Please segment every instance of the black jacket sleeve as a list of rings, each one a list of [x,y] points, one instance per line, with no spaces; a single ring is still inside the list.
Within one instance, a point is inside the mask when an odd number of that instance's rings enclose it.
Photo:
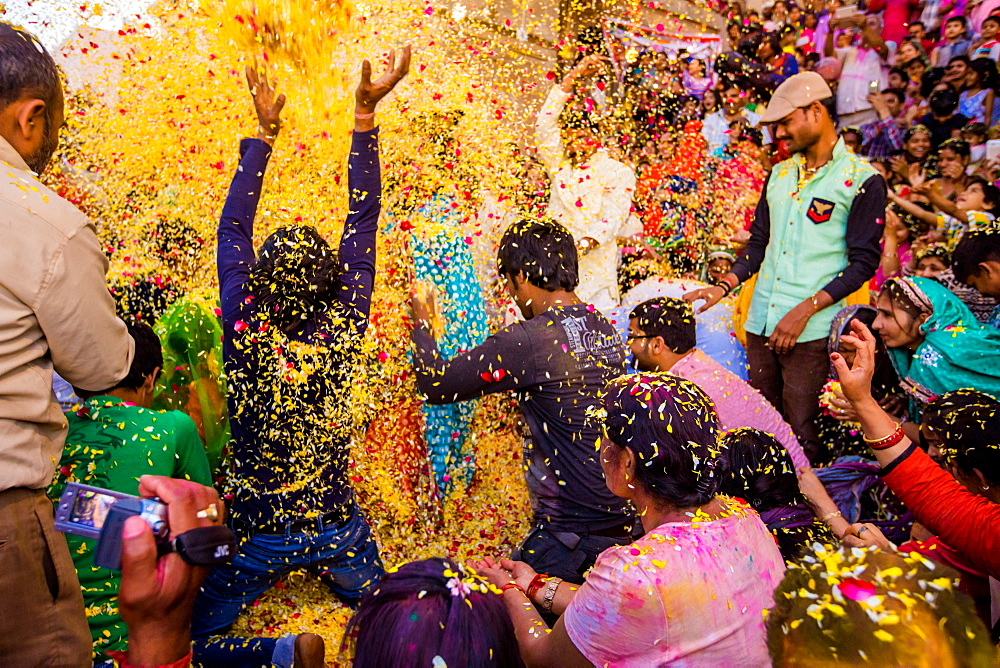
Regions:
[[[424,326],[415,327],[410,335],[414,344],[414,362],[419,390],[427,397],[426,402],[433,405],[446,404],[524,387],[534,376],[534,360],[526,331],[521,323],[515,323],[486,339],[481,345],[466,353],[449,360],[443,359],[431,332]]]
[[[843,299],[858,290],[873,277],[878,266],[881,252],[880,242],[883,231],[887,197],[887,187],[883,177],[877,173],[865,181],[854,199],[848,216],[846,233],[848,264],[843,271],[823,288],[836,302]]]
[[[757,273],[762,265],[767,247],[770,239],[770,230],[771,226],[769,205],[767,199],[767,192],[770,175],[765,183],[755,211],[753,222],[750,229],[751,238],[745,250],[733,267],[732,271],[739,279],[741,283],[746,281],[752,276]]]

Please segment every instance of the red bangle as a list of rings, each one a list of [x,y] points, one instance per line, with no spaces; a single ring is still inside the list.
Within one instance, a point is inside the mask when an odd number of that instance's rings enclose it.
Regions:
[[[728,296],[736,287],[733,283],[733,281],[728,280],[728,275],[727,275],[715,283],[715,286],[724,288],[724,297]]]
[[[515,589],[519,591],[527,597],[525,590],[519,585],[515,582],[508,582],[501,587],[501,593],[505,592],[511,589]]]
[[[887,449],[900,443],[906,435],[901,425],[897,425],[896,430],[886,437],[875,441],[871,441],[866,438],[865,441],[870,448],[877,451]]]
[[[536,574],[527,588],[526,595],[529,599],[533,599],[534,594],[544,586],[545,582],[545,578],[548,578],[547,574]]]

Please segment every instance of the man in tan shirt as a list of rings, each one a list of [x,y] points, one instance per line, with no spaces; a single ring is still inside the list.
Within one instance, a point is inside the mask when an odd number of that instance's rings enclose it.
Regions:
[[[93,391],[114,386],[128,373],[134,346],[123,322],[116,318],[114,304],[104,282],[108,264],[100,248],[93,224],[76,208],[39,182],[36,175],[44,170],[56,148],[64,118],[63,93],[54,60],[31,35],[0,22],[0,666],[92,666],[89,635],[80,588],[64,537],[54,529],[53,508],[43,490],[51,482],[68,427],[52,391],[53,368],[74,386]]]

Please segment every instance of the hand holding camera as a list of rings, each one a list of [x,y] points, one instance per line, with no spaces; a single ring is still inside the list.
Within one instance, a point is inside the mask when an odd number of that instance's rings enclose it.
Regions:
[[[190,633],[193,605],[199,589],[208,572],[208,567],[191,565],[177,552],[160,557],[152,527],[138,515],[127,519],[124,525],[121,554],[122,576],[119,594],[119,611],[129,630],[129,664],[134,665],[165,665],[180,659],[190,652]],[[222,504],[215,490],[192,482],[157,476],[144,476],[140,478],[139,493],[144,499],[157,498],[166,506],[169,528],[176,538],[189,532],[207,529],[221,528]]]
[[[68,483],[56,510],[55,525],[58,530],[98,540],[93,559],[95,566],[121,571],[122,536],[128,518],[137,517],[147,524],[154,537],[159,556],[177,552],[186,563],[197,566],[210,566],[230,561],[235,554],[235,537],[231,530],[216,523],[221,517],[218,500],[196,513],[197,519],[209,519],[213,524],[186,530],[171,529],[168,507],[158,499],[137,497],[111,490],[74,483]]]

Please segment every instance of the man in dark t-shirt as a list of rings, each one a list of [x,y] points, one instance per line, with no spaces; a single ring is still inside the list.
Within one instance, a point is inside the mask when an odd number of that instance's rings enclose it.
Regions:
[[[431,325],[434,320],[434,302],[418,292],[411,302],[416,325],[413,332],[418,385],[430,404],[444,404],[511,390],[516,394],[523,418],[524,461],[535,526],[512,558],[526,561],[535,569],[577,584],[604,548],[629,542],[634,519],[624,500],[612,494],[605,484],[596,445],[600,435],[586,415],[607,382],[624,373],[625,350],[614,327],[592,306],[582,303],[573,292],[578,282],[577,253],[571,233],[555,222],[523,221],[510,226],[503,236],[498,255],[499,271],[525,320],[502,329],[473,350],[449,360],[441,359]]]

